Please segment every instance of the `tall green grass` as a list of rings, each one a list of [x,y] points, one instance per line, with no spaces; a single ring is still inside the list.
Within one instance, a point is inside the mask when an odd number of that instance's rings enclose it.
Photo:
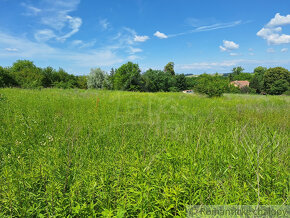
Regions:
[[[0,216],[13,216],[26,217],[33,216],[46,217],[115,216],[119,217],[170,216],[186,216],[186,205],[214,205],[233,204],[237,205],[270,204],[288,204],[289,188],[289,104],[289,97],[281,96],[227,95],[221,98],[208,98],[200,96],[177,93],[136,93],[122,92],[44,89],[40,90],[1,89],[0,108]]]

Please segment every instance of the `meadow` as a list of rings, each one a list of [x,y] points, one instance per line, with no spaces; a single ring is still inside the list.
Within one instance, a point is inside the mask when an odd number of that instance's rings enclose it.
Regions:
[[[144,217],[157,217],[186,216],[186,205],[276,205],[289,204],[289,160],[290,98],[286,96],[270,96],[227,94],[220,98],[209,98],[204,96],[179,93],[141,93],[114,91],[42,89],[38,90],[28,90],[16,89],[0,89],[0,217],[10,216],[23,217],[85,217],[89,216]]]

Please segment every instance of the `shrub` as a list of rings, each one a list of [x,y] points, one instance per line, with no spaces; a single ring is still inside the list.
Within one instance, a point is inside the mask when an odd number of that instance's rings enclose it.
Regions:
[[[279,95],[283,93],[288,90],[290,81],[290,72],[286,69],[281,67],[277,67],[275,68],[270,68],[265,72],[264,77],[264,90],[265,90],[267,94],[275,95]]]
[[[101,70],[100,68],[95,68],[97,69],[91,69],[91,71],[89,75],[87,80],[87,84],[88,88],[102,89],[104,87],[104,83],[105,79],[107,76],[106,72]]]
[[[290,90],[287,90],[287,91],[282,94],[285,95],[290,96]]]
[[[169,92],[179,92],[179,89],[176,87],[170,87],[169,90]]]
[[[255,94],[256,92],[256,90],[248,86],[243,86],[245,87],[240,88],[240,92],[244,94]]]
[[[229,93],[233,93],[238,94],[236,93],[241,93],[241,89],[237,87],[232,84],[229,84],[228,88],[227,86],[227,91],[225,92]]]
[[[10,87],[17,86],[17,83],[11,75],[10,75],[8,70],[1,67],[0,68],[0,88],[6,87]]]
[[[208,95],[210,97],[219,97],[223,95],[223,94],[226,90],[228,84],[228,80],[223,78],[222,77],[217,75],[213,76],[206,74],[204,74],[199,77],[197,86],[195,88],[197,92]]]

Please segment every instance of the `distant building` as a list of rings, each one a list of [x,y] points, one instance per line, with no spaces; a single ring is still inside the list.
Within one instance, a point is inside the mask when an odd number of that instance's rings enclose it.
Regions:
[[[193,92],[193,90],[184,90],[183,93],[190,94],[194,93]]]
[[[235,80],[237,81],[233,81],[229,83],[235,86],[235,87],[242,88],[246,86],[249,86],[250,82],[248,81],[239,81]]]

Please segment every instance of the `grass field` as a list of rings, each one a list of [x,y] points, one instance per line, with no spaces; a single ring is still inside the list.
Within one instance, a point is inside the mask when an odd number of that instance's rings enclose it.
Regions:
[[[186,206],[195,204],[216,205],[232,204],[239,205],[275,205],[288,204],[289,188],[289,161],[290,97],[284,96],[227,95],[221,98],[208,98],[201,96],[178,93],[134,93],[124,92],[45,89],[41,90],[0,89],[0,216],[45,216],[72,217],[95,216],[139,217],[150,216],[186,216]]]

